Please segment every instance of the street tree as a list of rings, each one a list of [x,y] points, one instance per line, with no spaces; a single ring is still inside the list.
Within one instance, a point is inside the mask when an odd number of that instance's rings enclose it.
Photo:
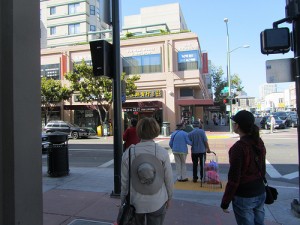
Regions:
[[[221,111],[225,111],[225,105],[223,102],[224,98],[228,98],[228,93],[221,93],[224,88],[224,87],[228,87],[227,77],[224,76],[224,73],[221,67],[217,67],[213,65],[211,69],[212,84],[214,96],[214,101],[220,104],[221,108]],[[238,74],[235,74],[231,76],[231,89],[232,97],[236,97],[243,89],[242,82]]]
[[[65,77],[70,83],[70,87],[74,92],[78,101],[82,102],[87,103],[89,108],[98,112],[100,122],[99,126],[107,122],[108,118],[108,113],[111,109],[113,100],[112,93],[112,89],[113,83],[112,79],[107,78],[102,76],[94,76],[92,66],[87,65],[83,59],[80,64],[74,64],[73,71],[66,74]],[[135,82],[140,79],[140,76],[134,75],[129,76],[124,74],[121,75],[121,80],[124,80],[126,84],[126,96],[134,95],[136,88]],[[104,111],[104,117],[103,119],[101,111]]]
[[[71,96],[72,92],[72,90],[65,86],[62,86],[61,81],[59,80],[50,79],[45,77],[42,77],[41,82],[41,99],[42,111],[44,112],[45,116],[45,125],[49,120],[50,116],[54,108],[60,103],[64,100],[68,100]]]
[[[244,87],[242,86],[242,82],[239,76],[237,75],[239,74],[234,74],[233,76],[232,74],[231,81],[231,85],[234,90],[234,97],[236,97],[242,90],[243,92]]]
[[[223,88],[227,86],[227,82],[224,78],[224,73],[221,67],[217,67],[213,65],[211,69],[212,87],[213,87],[214,101],[217,102],[221,103],[223,101],[224,97],[221,91],[222,91]]]

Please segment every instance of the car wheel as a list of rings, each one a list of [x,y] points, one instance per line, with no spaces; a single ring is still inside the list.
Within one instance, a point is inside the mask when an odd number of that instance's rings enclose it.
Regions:
[[[73,139],[78,139],[79,137],[79,136],[78,132],[72,132],[72,134],[71,135]]]

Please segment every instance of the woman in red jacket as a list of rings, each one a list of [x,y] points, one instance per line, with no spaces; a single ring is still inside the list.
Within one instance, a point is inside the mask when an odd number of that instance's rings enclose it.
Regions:
[[[134,144],[134,145],[140,142],[140,138],[137,135],[136,131],[137,119],[133,118],[131,120],[131,127],[127,128],[124,133],[123,135],[124,147],[123,151],[125,151],[130,145]]]

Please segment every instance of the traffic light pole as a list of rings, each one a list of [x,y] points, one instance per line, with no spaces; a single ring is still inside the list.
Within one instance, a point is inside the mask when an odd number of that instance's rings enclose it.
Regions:
[[[294,56],[296,72],[295,78],[296,96],[296,103],[298,118],[300,118],[300,17],[296,18],[298,19],[293,20],[293,34]],[[294,200],[291,204],[292,208],[292,211],[299,216],[300,214],[300,186],[300,176],[298,176],[299,182],[299,195],[298,202],[295,198]],[[298,141],[298,163],[300,166],[300,126],[297,127]],[[298,165],[298,172],[300,175],[300,168]]]
[[[119,0],[112,0],[112,15],[113,37],[113,72],[114,76],[113,83],[113,99],[114,125],[113,129],[114,129],[113,137],[114,141],[114,189],[111,196],[120,196],[121,190],[121,162],[123,149],[122,142],[122,133],[121,124],[122,120],[121,119],[122,115],[121,108],[122,104],[121,99],[121,81],[120,58],[120,33],[119,10]]]

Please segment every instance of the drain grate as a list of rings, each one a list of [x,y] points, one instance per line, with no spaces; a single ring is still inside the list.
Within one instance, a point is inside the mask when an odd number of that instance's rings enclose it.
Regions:
[[[70,223],[67,225],[114,225],[111,223],[97,221],[87,220],[81,219],[78,219],[74,220]]]

